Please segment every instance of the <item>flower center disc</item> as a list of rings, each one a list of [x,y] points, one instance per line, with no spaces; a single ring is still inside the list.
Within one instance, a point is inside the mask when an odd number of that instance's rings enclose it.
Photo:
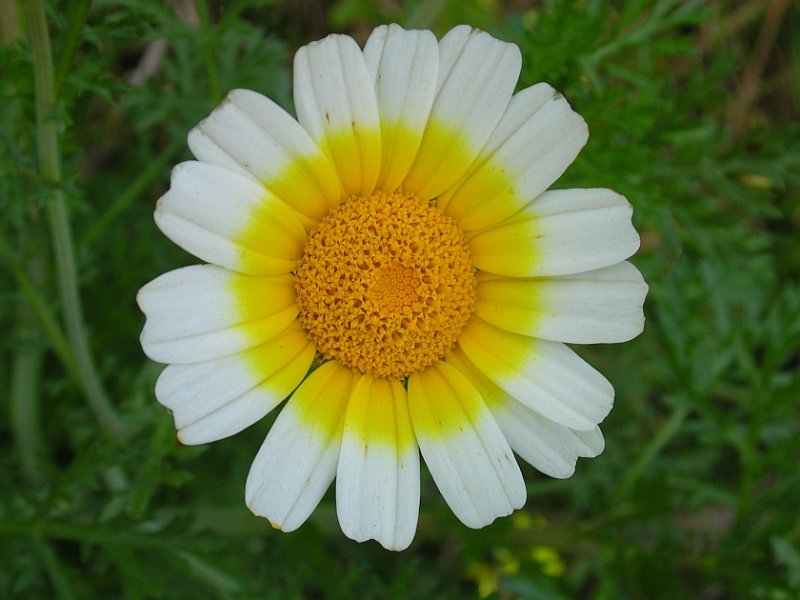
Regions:
[[[337,208],[316,227],[309,237],[302,261],[296,272],[296,288],[300,322],[324,355],[358,371],[382,378],[402,378],[424,369],[448,354],[472,311],[475,299],[474,270],[461,232],[452,219],[427,202],[405,193],[377,194],[365,197],[354,197]]]

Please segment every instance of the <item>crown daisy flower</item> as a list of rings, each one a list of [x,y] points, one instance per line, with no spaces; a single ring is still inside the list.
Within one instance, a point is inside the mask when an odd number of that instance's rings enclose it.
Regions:
[[[233,435],[261,419],[288,397],[252,464],[245,491],[248,508],[284,531],[294,530],[307,519],[335,478],[336,509],[344,534],[358,541],[374,539],[388,549],[404,549],[413,540],[420,507],[420,453],[445,501],[464,524],[477,529],[523,506],[527,492],[514,452],[546,475],[563,478],[572,475],[577,458],[598,456],[605,444],[598,426],[611,409],[614,393],[608,381],[565,344],[624,342],[642,331],[646,285],[637,269],[625,261],[640,245],[627,199],[607,189],[546,190],[562,174],[588,139],[587,125],[562,96],[544,83],[513,93],[522,64],[518,47],[466,26],[456,27],[438,41],[430,31],[408,31],[394,25],[375,28],[362,51],[351,37],[335,34],[301,48],[293,61],[296,120],[264,96],[237,89],[188,135],[195,161],[178,165],[155,211],[156,224],[175,243],[207,263],[170,271],[143,287],[137,299],[147,319],[140,340],[149,358],[168,364],[156,383],[156,399],[172,411],[181,443],[202,444]]]

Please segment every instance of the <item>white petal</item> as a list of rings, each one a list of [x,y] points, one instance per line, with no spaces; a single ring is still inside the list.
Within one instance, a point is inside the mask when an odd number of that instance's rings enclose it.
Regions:
[[[521,54],[515,45],[502,42],[481,31],[465,26],[458,26],[446,34],[439,43],[439,69],[436,96],[419,152],[402,188],[427,199],[437,196],[462,177],[489,137],[508,105],[521,68]]]
[[[588,129],[583,119],[572,110],[564,97],[547,84],[540,83],[515,95],[464,181],[445,193],[439,201],[439,207],[458,220],[460,227],[467,232],[492,226],[515,213],[552,185],[573,161],[588,139]]]
[[[205,361],[226,356],[257,345],[277,335],[293,321],[297,314],[293,281],[289,275],[270,277],[253,277],[240,275],[213,265],[195,265],[165,273],[143,287],[137,296],[137,300],[147,319],[140,338],[143,349],[151,359],[166,363],[188,363]]]
[[[583,457],[591,458],[601,455],[605,448],[605,440],[599,426],[589,431],[572,431],[580,440],[581,444],[576,446],[578,452],[578,456]]]
[[[411,543],[416,530],[420,497],[420,480],[419,453],[410,421],[405,390],[399,380],[376,379],[369,375],[362,375],[354,387],[347,408],[342,445],[337,471],[336,488],[337,513],[343,532],[349,537],[360,542],[373,538],[387,549],[403,550]]]
[[[602,435],[598,426],[587,432],[575,431],[551,422],[510,397],[508,401],[503,407],[492,411],[498,424],[514,450],[525,460],[541,472],[556,478],[568,478],[574,473],[577,457],[595,457],[603,450]]]
[[[335,476],[341,444],[343,421],[354,378],[353,371],[331,360],[314,371],[295,392],[276,420],[260,449],[251,467],[246,484],[246,502],[252,513],[267,518],[274,527],[286,531],[297,529],[314,510]]]
[[[639,246],[639,237],[631,222],[632,208],[624,197],[607,189],[571,189],[545,192],[516,215],[494,228],[477,233],[468,243],[476,268],[497,274],[516,277],[567,275],[601,268],[621,262],[636,252]]]
[[[604,447],[603,437],[598,426],[587,432],[575,431],[546,419],[510,396],[487,379],[464,355],[462,351],[458,349],[447,358],[448,362],[460,370],[479,391],[486,401],[503,433],[514,451],[538,470],[550,476],[558,478],[567,478],[573,474],[578,456],[593,457],[599,455]]]
[[[271,275],[287,273],[293,270],[300,259],[306,238],[305,229],[292,209],[254,181],[218,166],[196,162],[180,163],[173,171],[170,190],[159,199],[155,213],[156,224],[172,240],[186,250],[205,261],[240,272],[261,275]]]
[[[382,152],[381,171],[377,187],[384,191],[396,190],[407,174],[418,151],[435,95],[438,70],[438,43],[431,31],[407,31],[396,24],[376,28],[370,36],[364,48],[364,57],[371,77],[374,82],[381,125]]]
[[[412,374],[408,381],[409,408],[412,422],[423,457],[440,492],[456,516],[469,527],[480,528],[522,506],[526,498],[526,490],[522,476],[509,445],[478,392],[458,370],[448,364],[440,362],[424,371]]]
[[[631,263],[624,262],[613,266],[568,276],[548,278],[497,278],[479,282],[474,313],[495,326],[517,333],[557,341],[582,344],[623,342],[637,336],[644,328],[643,304],[648,288],[638,270]]]
[[[378,109],[372,82],[361,51],[353,39],[348,36],[334,34],[299,49],[294,59],[294,94],[298,120],[336,167],[346,193],[364,195],[373,192],[379,174],[381,145]]]
[[[224,358],[193,364],[170,365],[160,374],[155,391],[157,400],[172,411],[181,442],[188,445],[205,443],[224,438],[239,432],[262,418],[289,395],[304,377],[314,357],[315,346],[307,340],[305,333],[294,324],[273,339],[259,346]]]
[[[613,405],[614,390],[605,378],[564,344],[532,338],[503,331],[473,316],[462,332],[458,344],[472,363],[490,380],[517,400],[548,419],[572,429],[590,431],[607,416]]]
[[[253,91],[239,89],[231,91],[223,102],[204,120],[189,133],[189,146],[196,157],[201,161],[221,166],[260,181],[273,193],[305,216],[318,221],[340,200],[341,193],[337,174],[328,160],[299,123],[273,101]]]

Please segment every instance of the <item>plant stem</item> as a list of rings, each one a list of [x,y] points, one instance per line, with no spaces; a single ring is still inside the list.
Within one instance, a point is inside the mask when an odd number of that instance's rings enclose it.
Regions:
[[[208,7],[206,0],[195,0],[194,5],[199,18],[203,47],[204,56],[208,80],[210,94],[212,103],[215,104],[221,100],[221,93],[214,55],[214,43]]]
[[[50,578],[53,588],[57,593],[58,598],[69,600],[77,597],[73,589],[68,576],[65,570],[61,565],[56,554],[47,541],[38,536],[33,536],[31,540],[33,546]]]
[[[0,45],[5,46],[9,45],[16,41],[21,35],[17,10],[17,4],[13,1],[2,1],[0,4]]]
[[[12,367],[10,397],[10,419],[15,445],[19,453],[21,472],[26,481],[33,484],[41,481],[43,477],[42,460],[44,453],[41,433],[39,427],[39,406],[37,388],[42,359],[42,351],[30,340],[25,340],[20,346],[15,354]]]
[[[173,143],[158,154],[141,174],[119,194],[111,205],[87,230],[79,240],[80,247],[89,246],[113,221],[126,211],[152,181],[161,176],[167,165],[185,144],[183,140],[171,142]]]
[[[43,521],[19,522],[0,522],[0,534],[9,535],[22,535],[43,536],[48,538],[103,545],[127,546],[145,549],[163,550],[180,546],[180,540],[174,538],[172,543],[167,542],[161,537],[133,531],[121,531],[117,528],[108,528],[88,525],[82,526],[69,523],[59,523]]]
[[[661,452],[679,430],[689,413],[689,409],[683,405],[675,408],[666,423],[657,433],[636,460],[627,471],[615,495],[617,500],[623,498],[630,490],[647,467]]]
[[[55,83],[56,97],[61,88],[72,66],[73,61],[81,44],[83,31],[91,5],[91,0],[78,0],[74,2],[70,15],[70,21],[59,56],[57,67],[55,73]]]
[[[34,283],[21,266],[16,262],[12,253],[2,236],[0,236],[0,256],[5,262],[24,297],[28,307],[39,320],[39,324],[49,338],[50,343],[67,371],[71,376],[80,382],[80,373],[68,341],[59,325],[57,320],[46,301],[42,296]]]
[[[74,354],[87,402],[107,434],[118,433],[122,430],[122,423],[110,403],[97,372],[85,335],[72,239],[67,208],[63,190],[58,187],[61,181],[61,166],[56,125],[53,115],[56,106],[51,46],[43,4],[41,0],[28,0],[27,4],[31,46],[33,54],[35,85],[36,131],[39,172],[43,181],[53,186],[46,203],[46,208],[58,279],[58,287],[68,338]]]

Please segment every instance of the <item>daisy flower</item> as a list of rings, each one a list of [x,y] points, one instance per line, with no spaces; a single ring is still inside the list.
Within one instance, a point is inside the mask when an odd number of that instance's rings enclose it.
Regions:
[[[627,199],[605,188],[548,191],[588,140],[587,125],[560,94],[544,83],[514,93],[522,62],[518,47],[466,26],[456,27],[438,41],[430,31],[408,31],[394,25],[375,28],[362,51],[350,36],[332,35],[299,49],[293,62],[296,119],[258,92],[235,90],[189,134],[188,144],[197,160],[178,165],[155,211],[156,224],[171,240],[206,263],[170,271],[143,287],[137,299],[147,319],[140,339],[147,356],[167,365],[156,383],[156,399],[172,411],[181,443],[200,444],[231,436],[261,419],[288,397],[253,462],[244,490],[248,507],[280,530],[293,531],[307,519],[335,479],[336,510],[344,534],[358,541],[374,539],[388,549],[404,549],[413,540],[420,507],[420,454],[444,499],[461,522],[476,529],[523,506],[527,490],[514,453],[547,475],[563,478],[572,475],[577,458],[598,456],[605,444],[598,425],[611,410],[614,393],[608,381],[565,344],[624,342],[642,331],[646,283],[627,259],[640,246]]]

